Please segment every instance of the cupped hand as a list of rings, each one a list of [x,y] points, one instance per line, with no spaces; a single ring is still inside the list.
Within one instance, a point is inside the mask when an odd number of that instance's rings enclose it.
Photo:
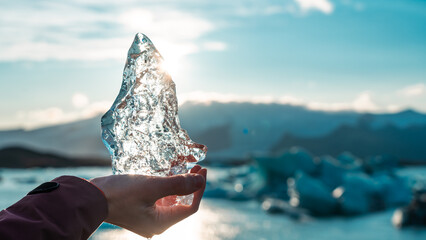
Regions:
[[[197,165],[187,174],[178,175],[167,177],[159,177],[139,175],[114,175],[92,179],[91,182],[104,192],[108,203],[108,216],[106,222],[122,227],[143,236],[148,238],[161,233],[176,223],[197,212],[205,187],[207,170]],[[179,195],[186,195],[194,193],[194,198],[191,205],[175,205],[170,196]]]

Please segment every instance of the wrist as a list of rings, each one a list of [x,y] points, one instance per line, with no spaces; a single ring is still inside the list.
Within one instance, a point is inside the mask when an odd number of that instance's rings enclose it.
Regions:
[[[107,177],[101,177],[97,178],[94,178],[89,180],[89,182],[99,190],[104,198],[107,204],[108,213],[107,215],[107,220],[111,212],[111,201],[110,197],[106,188],[107,186]]]
[[[94,179],[89,180],[89,182],[94,186],[101,192],[105,199],[106,201],[107,199],[107,198],[104,191],[102,190],[100,186],[97,186],[100,184]]]

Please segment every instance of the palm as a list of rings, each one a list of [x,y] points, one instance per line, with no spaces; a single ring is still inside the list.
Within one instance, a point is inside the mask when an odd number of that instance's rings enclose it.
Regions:
[[[121,175],[91,180],[104,191],[108,201],[109,215],[106,221],[134,232],[142,236],[147,237],[162,233],[171,226],[196,212],[198,209],[205,187],[205,182],[207,170],[197,165],[191,170],[190,174],[179,175],[168,177],[152,177],[140,175]],[[186,195],[194,193],[194,198],[191,205],[176,205],[176,195]],[[202,174],[203,178],[198,177]],[[203,179],[201,183],[199,179]]]

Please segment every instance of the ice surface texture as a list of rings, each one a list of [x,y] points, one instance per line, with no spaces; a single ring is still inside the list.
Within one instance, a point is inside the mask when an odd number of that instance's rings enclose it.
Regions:
[[[194,163],[204,159],[207,151],[205,146],[192,141],[185,130],[180,127],[178,115],[178,106],[175,85],[167,71],[162,66],[163,58],[148,37],[139,32],[135,37],[134,41],[128,52],[127,59],[123,74],[123,80],[119,94],[109,111],[102,117],[102,138],[112,157],[113,174],[139,174],[161,176],[169,176],[188,172],[188,168]]]

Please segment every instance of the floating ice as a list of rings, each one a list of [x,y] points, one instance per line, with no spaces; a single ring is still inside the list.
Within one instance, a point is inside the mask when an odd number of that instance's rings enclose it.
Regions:
[[[163,58],[148,37],[139,32],[135,37],[134,41],[128,52],[127,62],[124,69],[122,86],[116,99],[109,111],[102,117],[102,138],[112,157],[113,174],[139,174],[159,176],[169,176],[188,172],[188,168],[195,163],[204,159],[207,151],[206,147],[191,140],[185,130],[180,127],[178,115],[178,106],[175,85],[167,71],[163,67]],[[185,204],[186,200],[180,200]]]

